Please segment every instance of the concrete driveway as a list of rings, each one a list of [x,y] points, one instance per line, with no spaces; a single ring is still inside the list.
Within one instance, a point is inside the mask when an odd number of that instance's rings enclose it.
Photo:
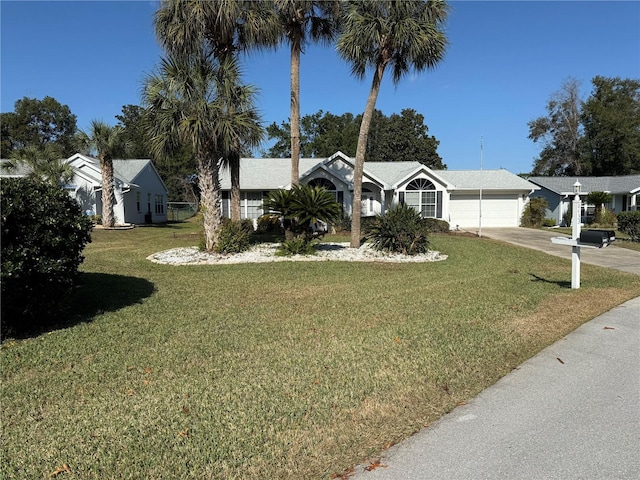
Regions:
[[[567,259],[571,259],[571,247],[551,243],[551,238],[558,236],[571,237],[553,230],[539,230],[524,228],[487,228],[482,230],[482,236],[538,250]],[[614,245],[599,249],[582,248],[580,255],[581,262],[619,270],[640,275],[640,252],[618,247]]]

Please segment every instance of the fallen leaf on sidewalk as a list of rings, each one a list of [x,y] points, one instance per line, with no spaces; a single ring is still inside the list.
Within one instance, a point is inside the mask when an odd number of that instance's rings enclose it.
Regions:
[[[565,363],[561,358],[557,357],[557,359],[561,364],[565,364]]]

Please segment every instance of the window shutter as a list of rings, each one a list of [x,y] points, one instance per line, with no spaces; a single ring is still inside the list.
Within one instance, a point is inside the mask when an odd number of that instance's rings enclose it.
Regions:
[[[436,218],[441,219],[442,217],[442,202],[443,196],[442,191],[437,191],[436,209]]]
[[[399,203],[402,205],[406,204],[405,203],[405,192],[399,192]]]

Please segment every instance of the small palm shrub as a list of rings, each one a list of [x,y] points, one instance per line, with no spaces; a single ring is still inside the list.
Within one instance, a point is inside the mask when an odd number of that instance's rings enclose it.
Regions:
[[[527,227],[540,228],[546,215],[547,206],[547,200],[541,197],[537,197],[535,198],[531,198],[524,210],[521,221],[521,226]]]
[[[429,242],[427,237],[428,231],[427,224],[417,211],[413,208],[404,204],[398,204],[381,215],[377,215],[368,228],[365,236],[371,243],[373,248],[380,251],[410,255],[422,254],[428,252]]]
[[[319,240],[308,240],[303,237],[296,237],[296,238],[282,242],[276,251],[276,255],[279,256],[306,255],[311,255],[315,254],[317,244]]]
[[[635,242],[640,241],[640,210],[624,212],[619,213],[617,217],[618,226],[618,230],[630,236],[631,240]]]
[[[556,220],[553,218],[545,218],[542,223],[542,226],[545,227],[552,227],[556,226]]]
[[[340,218],[341,212],[341,205],[335,201],[335,197],[322,187],[312,187],[305,184],[293,186],[292,190],[281,190],[270,192],[263,205],[264,210],[268,212],[267,216],[275,217],[282,220],[285,231],[285,243],[290,242],[281,248],[285,252],[292,251],[295,253],[283,253],[288,254],[301,253],[298,251],[314,250],[314,231],[312,226],[320,222],[332,224]]]
[[[251,235],[253,232],[253,226],[250,219],[248,223],[244,220],[239,222],[225,219],[220,230],[218,242],[214,249],[216,253],[227,254],[240,253],[246,251],[250,246]]]

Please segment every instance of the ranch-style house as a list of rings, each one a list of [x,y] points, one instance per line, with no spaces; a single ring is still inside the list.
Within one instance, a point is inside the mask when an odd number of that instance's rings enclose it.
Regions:
[[[365,162],[362,192],[362,204],[359,209],[363,216],[374,216],[399,203],[405,203],[415,208],[425,217],[437,218],[447,221],[452,229],[476,229],[480,227],[517,227],[530,195],[539,187],[505,170],[434,170],[414,161]],[[290,158],[242,158],[240,165],[240,179],[242,218],[256,219],[263,214],[262,201],[270,191],[291,187],[291,162]],[[333,193],[347,215],[353,216],[353,176],[354,160],[340,151],[325,159],[309,158],[300,158],[300,183],[323,186]],[[224,170],[221,177],[224,216],[229,217],[231,184],[229,172]]]

